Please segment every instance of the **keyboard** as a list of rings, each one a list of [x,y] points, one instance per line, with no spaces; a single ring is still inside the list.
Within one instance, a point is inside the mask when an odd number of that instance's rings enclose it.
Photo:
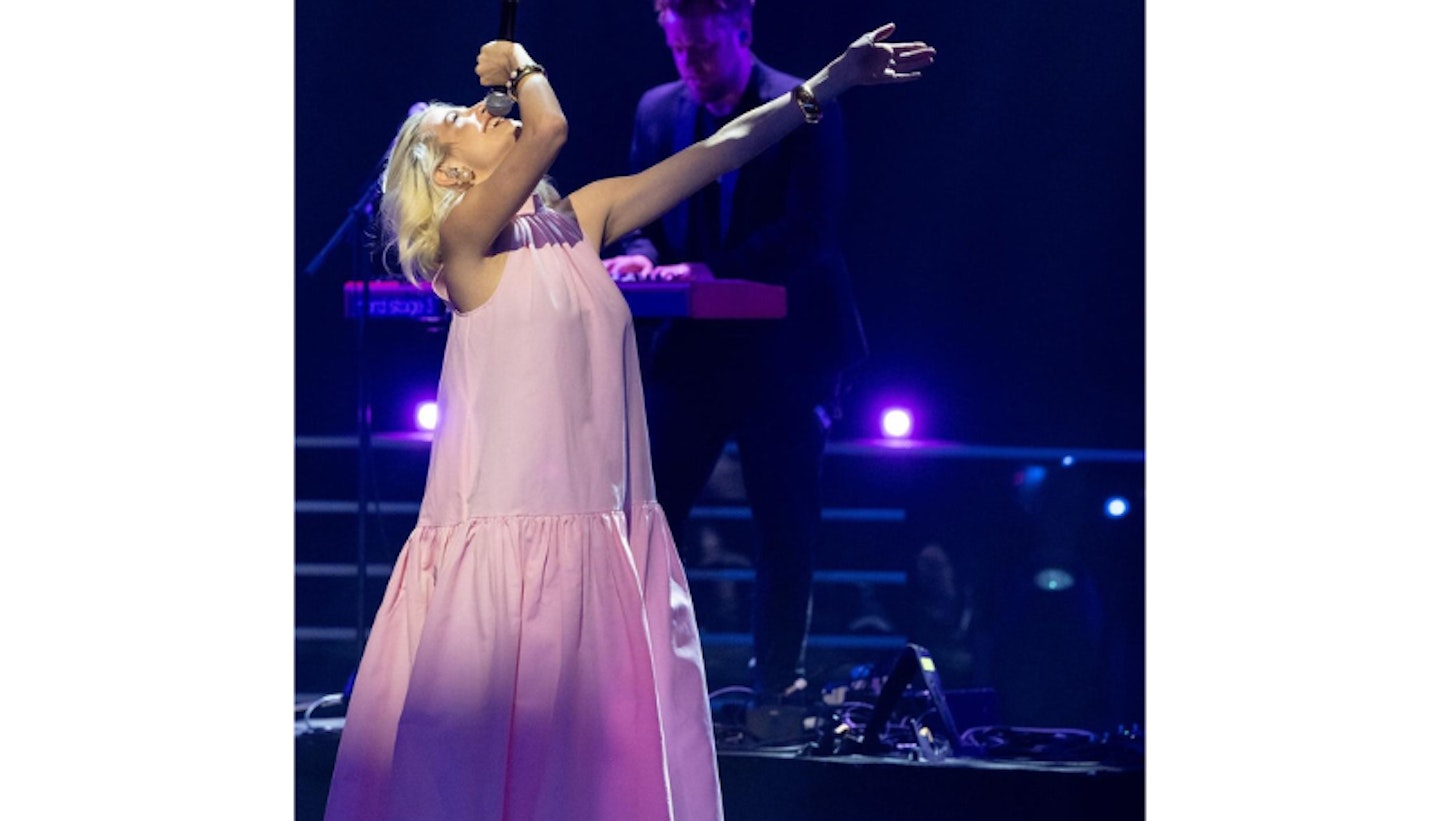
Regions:
[[[779,319],[786,315],[786,293],[784,287],[737,279],[660,282],[616,282],[635,317],[667,317],[701,319]],[[428,289],[421,289],[401,281],[379,280],[369,282],[369,319],[439,321],[448,314],[444,303]],[[364,301],[364,282],[350,281],[344,285],[344,309],[346,318],[360,317]]]

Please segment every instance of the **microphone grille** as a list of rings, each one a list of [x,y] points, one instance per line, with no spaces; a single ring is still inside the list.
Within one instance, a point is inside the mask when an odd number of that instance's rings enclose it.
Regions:
[[[485,99],[485,106],[488,113],[493,116],[500,117],[507,116],[511,111],[515,102],[507,93],[500,91],[491,91]]]

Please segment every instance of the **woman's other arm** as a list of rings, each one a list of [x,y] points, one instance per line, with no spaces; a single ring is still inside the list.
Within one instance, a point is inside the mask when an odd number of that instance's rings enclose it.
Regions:
[[[806,121],[800,107],[787,95],[769,101],[736,118],[712,136],[636,174],[597,181],[574,192],[570,200],[592,245],[601,248],[632,230],[650,223],[711,181],[753,158]],[[922,42],[882,43],[893,31],[895,24],[887,24],[857,39],[838,57],[805,83],[822,105],[854,86],[908,82],[920,78],[919,70],[933,62],[935,50]]]

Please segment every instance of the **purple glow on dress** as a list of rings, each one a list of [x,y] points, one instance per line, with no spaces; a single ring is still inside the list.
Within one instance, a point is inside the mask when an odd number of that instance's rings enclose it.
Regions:
[[[517,214],[497,236],[489,251],[491,255],[512,251],[523,247],[540,248],[555,244],[573,246],[582,241],[583,235],[577,222],[570,216],[543,204],[537,194],[531,199],[535,211]]]
[[[573,819],[613,821],[721,819],[723,812],[700,634],[678,550],[654,491],[636,341],[630,311],[572,217],[528,201],[513,230],[504,283],[480,309],[451,315],[437,387],[408,401],[443,400],[419,513],[391,571],[356,673],[325,807],[328,821],[455,821],[459,819]]]

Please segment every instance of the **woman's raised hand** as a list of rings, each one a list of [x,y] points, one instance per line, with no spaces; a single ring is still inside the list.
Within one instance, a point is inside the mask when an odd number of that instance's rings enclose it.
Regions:
[[[900,42],[885,42],[895,30],[895,23],[887,23],[855,40],[832,66],[829,72],[846,85],[874,85],[914,81],[921,77],[921,70],[934,62],[936,50],[922,41]]]
[[[485,44],[476,56],[475,72],[482,85],[490,87],[504,87],[517,67],[529,61],[522,45],[511,41],[495,40]]]

